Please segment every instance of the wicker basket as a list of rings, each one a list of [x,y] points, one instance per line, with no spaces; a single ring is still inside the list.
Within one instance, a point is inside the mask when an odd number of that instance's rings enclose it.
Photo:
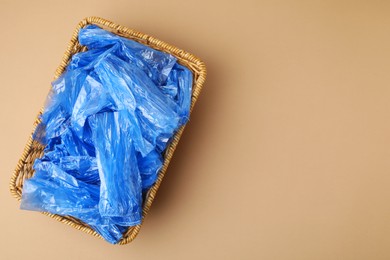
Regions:
[[[199,95],[206,76],[206,69],[203,62],[193,55],[166,43],[148,35],[130,29],[98,17],[90,17],[81,21],[78,25],[71,39],[69,46],[64,55],[61,63],[55,73],[55,78],[59,77],[63,72],[74,54],[87,50],[78,43],[78,33],[80,29],[90,24],[95,24],[116,34],[136,41],[149,46],[155,49],[171,54],[177,58],[179,63],[190,69],[194,75],[191,105],[192,110]],[[34,172],[32,167],[35,160],[43,155],[44,146],[32,139],[31,134],[22,155],[11,178],[10,185],[10,190],[13,196],[20,201],[22,195],[22,191],[24,180],[33,176]],[[143,221],[146,216],[156,195],[158,189],[166,172],[167,168],[182,134],[185,126],[182,126],[173,137],[172,141],[165,151],[163,166],[159,173],[156,183],[151,187],[146,196],[143,207]],[[87,225],[76,218],[61,216],[43,212],[43,214],[47,215],[57,220],[94,236],[102,238],[101,236]],[[122,245],[131,242],[137,235],[142,224],[127,228],[128,229],[118,243]],[[41,109],[34,123],[33,132],[39,122],[39,117],[43,111]]]

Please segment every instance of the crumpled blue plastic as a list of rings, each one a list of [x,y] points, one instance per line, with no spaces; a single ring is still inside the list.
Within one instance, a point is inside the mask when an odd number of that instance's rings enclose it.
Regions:
[[[119,36],[93,25],[90,25],[80,30],[78,37],[80,44],[87,47],[87,51],[75,54],[62,75],[52,83],[52,88],[47,98],[41,120],[33,135],[33,139],[45,145],[44,156],[34,162],[35,175],[24,182],[21,209],[40,211],[77,218],[87,224],[111,243],[118,243],[127,227],[141,223],[143,196],[155,182],[163,163],[162,155],[175,131],[187,122],[189,118],[193,75],[191,71],[177,62],[176,58],[171,55]]]

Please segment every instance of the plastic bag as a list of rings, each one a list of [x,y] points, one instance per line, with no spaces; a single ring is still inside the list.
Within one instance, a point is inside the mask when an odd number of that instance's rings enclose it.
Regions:
[[[52,88],[47,98],[41,121],[33,135],[34,139],[45,145],[44,156],[34,162],[35,175],[24,182],[21,209],[48,212],[78,218],[93,228],[110,243],[118,243],[127,227],[139,224],[142,219],[142,197],[155,182],[163,163],[162,154],[176,130],[188,121],[190,109],[192,80],[192,72],[185,67],[178,64],[176,58],[169,54],[158,51],[131,40],[115,35],[96,26],[91,25],[79,30],[79,44],[86,46],[88,50],[74,55],[64,73],[52,84]]]

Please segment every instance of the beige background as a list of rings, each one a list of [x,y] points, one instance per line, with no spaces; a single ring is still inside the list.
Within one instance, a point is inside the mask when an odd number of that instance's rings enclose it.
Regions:
[[[0,158],[1,172],[0,259],[300,259],[390,259],[390,55],[390,5],[385,1],[209,1],[148,1],[140,0],[118,1],[14,1],[0,0],[0,15],[2,22],[0,50],[1,106]],[[42,105],[52,77],[78,21],[89,15],[97,15],[155,36],[196,54],[206,62],[209,73],[205,87],[155,202],[138,238],[128,246],[113,246],[34,212],[21,211],[8,190],[9,179],[31,130],[34,117]]]

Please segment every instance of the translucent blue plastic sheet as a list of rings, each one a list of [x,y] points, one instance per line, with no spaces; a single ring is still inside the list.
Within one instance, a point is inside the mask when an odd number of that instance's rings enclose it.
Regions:
[[[177,62],[176,58],[169,54],[161,52],[131,40],[115,35],[96,26],[91,25],[80,30],[79,43],[87,47],[87,51],[74,55],[65,71],[53,84],[47,99],[41,121],[33,135],[34,139],[45,145],[44,156],[34,163],[35,175],[24,182],[21,206],[22,209],[48,212],[77,218],[89,225],[111,243],[118,243],[127,227],[140,224],[142,216],[142,197],[155,182],[163,161],[162,154],[176,130],[188,121],[191,100],[192,72]]]

